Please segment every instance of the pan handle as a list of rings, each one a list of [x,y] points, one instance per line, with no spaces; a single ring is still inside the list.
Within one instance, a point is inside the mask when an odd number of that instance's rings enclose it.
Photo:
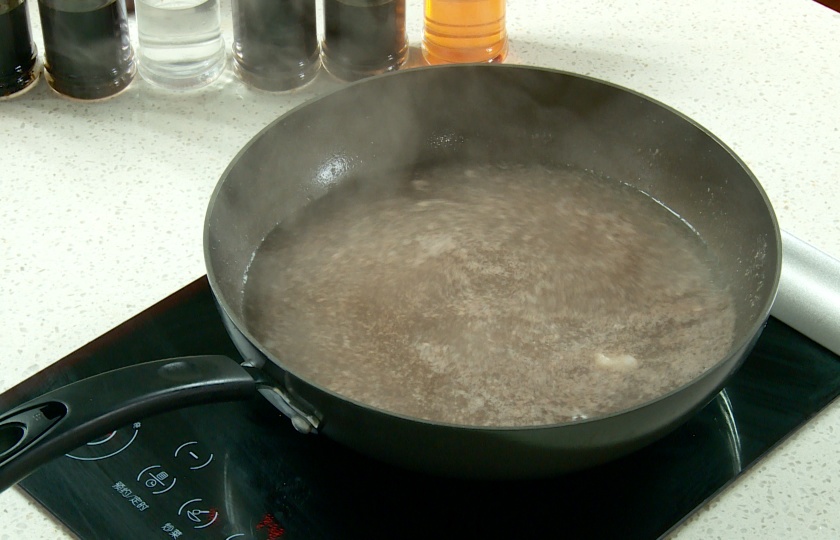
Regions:
[[[0,415],[0,492],[24,478],[39,466],[115,429],[147,416],[197,404],[247,399],[257,394],[258,383],[265,382],[260,371],[241,366],[229,357],[208,355],[155,361],[118,369],[75,382],[47,393]]]

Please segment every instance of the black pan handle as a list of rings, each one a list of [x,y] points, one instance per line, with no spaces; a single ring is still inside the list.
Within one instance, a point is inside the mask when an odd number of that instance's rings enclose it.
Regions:
[[[0,415],[0,492],[24,478],[41,465],[107,433],[144,417],[197,404],[247,399],[257,394],[258,381],[263,382],[262,373],[241,366],[232,359],[222,356],[195,356],[139,364],[111,371],[72,383],[43,395]]]

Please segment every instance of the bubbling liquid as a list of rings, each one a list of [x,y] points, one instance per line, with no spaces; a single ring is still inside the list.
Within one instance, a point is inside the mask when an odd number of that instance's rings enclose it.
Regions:
[[[246,327],[285,367],[306,380],[368,406],[430,421],[472,426],[538,426],[601,416],[642,404],[691,381],[726,356],[733,342],[735,311],[731,295],[716,273],[714,258],[692,228],[664,207],[631,186],[578,171],[528,166],[489,165],[470,168],[441,166],[401,176],[407,180],[394,189],[337,191],[317,203],[299,220],[276,227],[258,248],[248,272],[243,298]]]

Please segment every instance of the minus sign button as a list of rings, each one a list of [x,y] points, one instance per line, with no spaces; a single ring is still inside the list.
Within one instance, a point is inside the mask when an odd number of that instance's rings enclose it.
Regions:
[[[177,459],[182,451],[196,462],[200,462],[204,458],[200,457],[205,454],[202,450],[200,454],[189,448],[190,446],[197,447],[202,446],[196,441],[189,441],[182,444],[176,449],[174,454]],[[210,464],[214,458],[214,454],[209,453],[209,455],[203,463],[190,467],[191,470],[198,470],[203,468]]]

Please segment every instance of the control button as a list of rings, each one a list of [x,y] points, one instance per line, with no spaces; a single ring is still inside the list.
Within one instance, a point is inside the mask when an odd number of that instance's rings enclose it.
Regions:
[[[184,515],[195,524],[194,529],[202,529],[207,527],[214,523],[219,517],[218,511],[212,508],[207,508],[202,504],[202,499],[198,498],[187,501],[181,506],[178,512],[179,516]]]
[[[189,468],[192,470],[198,470],[203,468],[210,464],[214,458],[214,454],[206,450],[196,441],[189,441],[179,446],[175,451],[174,456],[186,461],[190,464]]]
[[[152,493],[156,495],[162,494],[173,488],[178,479],[170,476],[160,465],[152,465],[142,470],[136,478],[138,482],[143,482],[146,487],[153,490]]]
[[[130,428],[117,430],[109,433],[90,442],[85,445],[74,450],[65,455],[72,459],[82,461],[95,461],[109,458],[118,454],[123,451],[131,445],[137,436],[142,423],[136,422]]]

